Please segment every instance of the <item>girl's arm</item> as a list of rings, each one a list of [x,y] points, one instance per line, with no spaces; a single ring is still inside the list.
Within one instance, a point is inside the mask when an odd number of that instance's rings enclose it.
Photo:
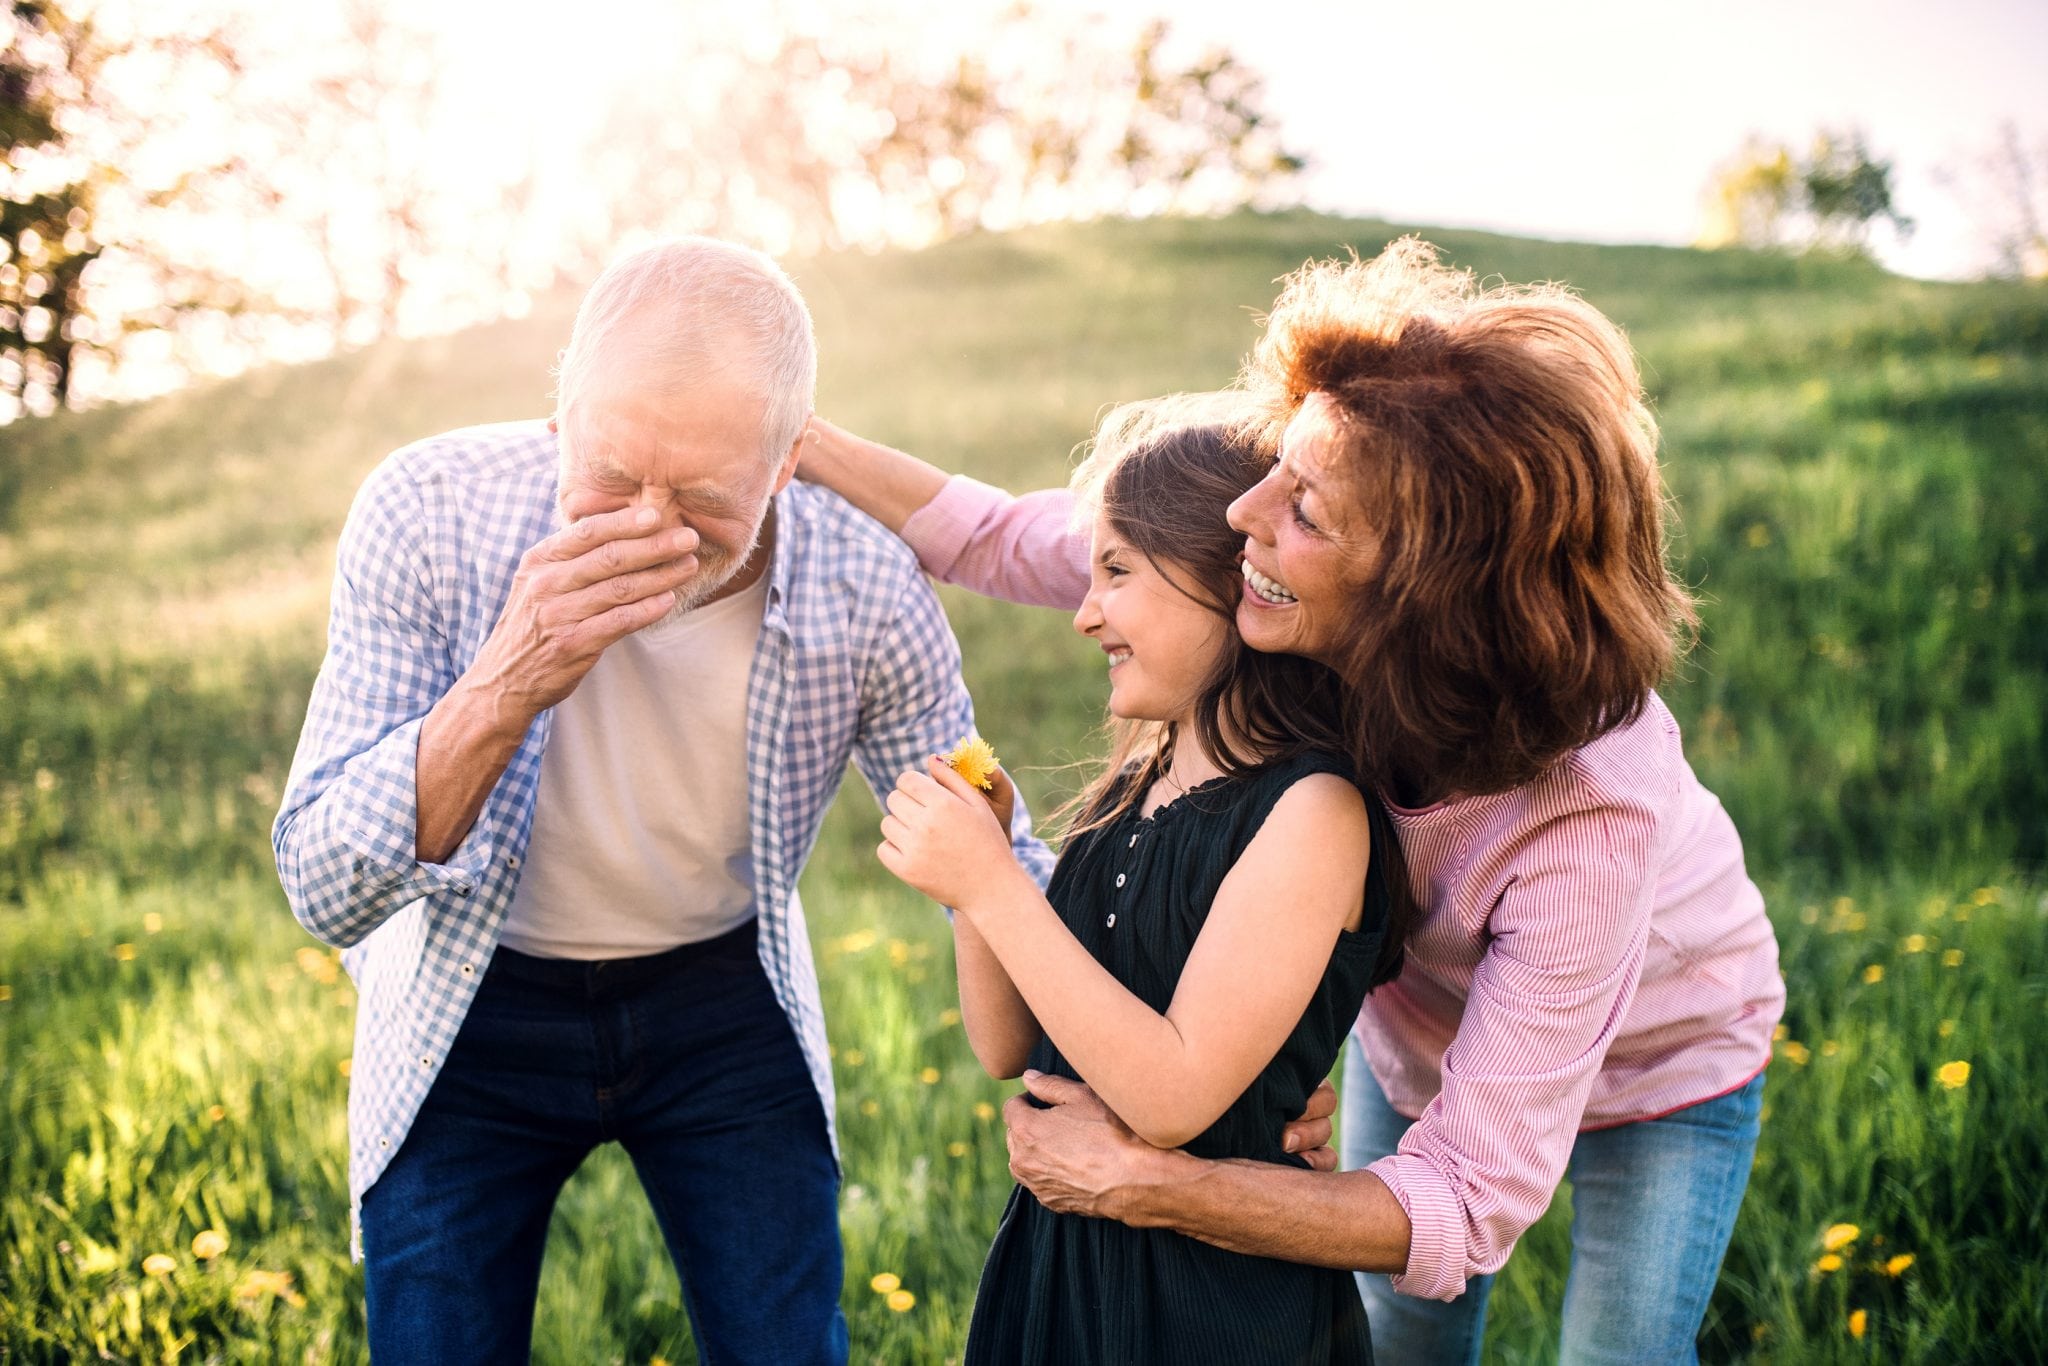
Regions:
[[[957,977],[963,1025],[976,1057],[988,1074],[996,1079],[1011,1079],[1023,1074],[1031,1052],[1043,1036],[1039,1024],[998,959],[967,916],[956,914],[953,919]]]
[[[1158,1147],[1177,1147],[1203,1132],[1249,1086],[1298,1023],[1328,965],[1339,932],[1360,916],[1370,838],[1363,799],[1351,784],[1333,775],[1312,775],[1287,790],[1223,883],[1165,1014],[1155,1012],[1127,990],[1081,946],[1012,857],[988,809],[949,769],[907,776],[890,799],[882,858],[890,870],[967,917],[1006,971],[1036,1021],[1101,1098],[1138,1136]]]
[[[937,467],[907,453],[858,436],[815,416],[801,450],[798,473],[805,480],[824,485],[901,537],[910,516],[931,502],[945,486],[948,476]]]

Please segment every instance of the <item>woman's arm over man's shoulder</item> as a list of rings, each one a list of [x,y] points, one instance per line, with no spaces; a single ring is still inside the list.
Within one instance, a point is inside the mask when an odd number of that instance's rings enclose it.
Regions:
[[[1015,495],[963,475],[954,475],[931,501],[910,515],[900,532],[926,571],[938,579],[987,596],[1027,605],[1076,610],[1087,592],[1089,535],[1072,527],[1073,494],[1062,488]]]

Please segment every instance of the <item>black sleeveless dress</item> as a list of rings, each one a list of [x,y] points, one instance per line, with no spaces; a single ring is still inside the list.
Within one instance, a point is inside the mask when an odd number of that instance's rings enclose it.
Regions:
[[[1229,1252],[1171,1231],[1132,1228],[1110,1220],[1051,1213],[1021,1186],[1014,1190],[985,1265],[965,1349],[967,1366],[1253,1366],[1372,1362],[1365,1311],[1350,1273]],[[1134,808],[1112,824],[1069,839],[1047,889],[1050,902],[1089,952],[1141,1000],[1164,1012],[1218,889],[1286,788],[1314,772],[1350,773],[1336,756],[1309,754],[1199,786],[1145,818]],[[1316,993],[1292,1033],[1249,1088],[1186,1151],[1205,1158],[1244,1158],[1302,1167],[1305,1161],[1280,1149],[1281,1131],[1331,1069],[1367,993],[1390,903],[1375,857],[1370,865],[1361,930],[1342,934]],[[1048,1038],[1032,1054],[1029,1065],[1050,1075],[1078,1077]]]

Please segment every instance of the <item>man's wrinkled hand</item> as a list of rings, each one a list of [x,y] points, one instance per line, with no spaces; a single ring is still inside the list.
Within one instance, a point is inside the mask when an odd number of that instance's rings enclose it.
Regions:
[[[654,509],[627,507],[583,517],[536,544],[521,558],[508,599],[468,676],[476,686],[487,689],[517,716],[528,719],[567,698],[608,645],[665,617],[675,602],[674,592],[697,574],[698,533],[687,527],[662,527]]]
[[[1163,1153],[1137,1137],[1086,1085],[1073,1080],[1027,1071],[1023,1078],[1030,1095],[1048,1104],[1049,1108],[1034,1107],[1024,1094],[1011,1098],[1004,1106],[1011,1174],[1048,1208],[1056,1212],[1128,1220],[1130,1195],[1146,1180]]]

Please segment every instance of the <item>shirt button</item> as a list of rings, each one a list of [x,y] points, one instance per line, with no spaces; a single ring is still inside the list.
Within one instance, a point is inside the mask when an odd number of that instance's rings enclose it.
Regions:
[[[519,869],[522,864],[521,857],[515,854],[507,856],[506,863],[508,868],[515,870]]]
[[[433,1060],[430,1055],[422,1055],[419,1061],[422,1068],[431,1068]]]
[[[1110,913],[1107,917],[1105,923],[1106,928],[1113,928],[1116,922],[1116,917],[1115,913]]]
[[[1134,848],[1139,836],[1135,833],[1130,836],[1127,847]]]
[[[1126,874],[1119,873],[1115,880],[1115,885],[1119,888],[1124,887],[1126,880]]]
[[[391,1145],[389,1137],[380,1137],[378,1141],[381,1149],[389,1149]]]
[[[460,966],[460,973],[465,976],[473,976],[475,970],[473,964],[465,963]]]

